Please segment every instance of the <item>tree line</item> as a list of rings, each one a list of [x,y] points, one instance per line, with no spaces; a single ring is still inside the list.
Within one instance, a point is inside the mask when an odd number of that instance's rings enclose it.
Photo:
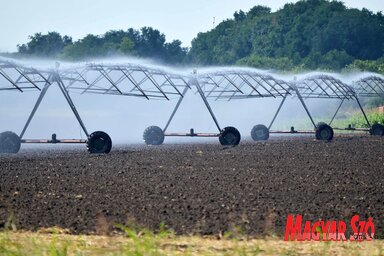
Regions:
[[[350,65],[362,65],[354,60],[371,61],[382,60],[384,52],[384,18],[381,12],[375,14],[366,9],[361,10],[346,8],[343,2],[322,0],[303,0],[293,4],[287,4],[277,12],[271,12],[270,7],[256,6],[247,12],[240,11],[235,13],[233,19],[229,19],[221,23],[214,29],[206,33],[200,33],[192,42],[192,47],[189,53],[193,62],[204,64],[235,64],[252,66],[262,68],[272,68],[284,70],[301,69],[322,69],[339,70]]]
[[[361,10],[348,8],[341,2],[325,0],[302,0],[295,3],[289,3],[276,12],[271,12],[270,8],[262,6],[255,6],[247,12],[241,10],[234,13],[233,18],[223,21],[210,31],[198,34],[191,42],[191,48],[182,47],[182,43],[179,39],[168,43],[164,34],[154,28],[146,27],[136,30],[130,27],[127,31],[119,30],[111,30],[102,35],[94,35],[90,34],[81,39],[74,42],[70,36],[62,36],[56,32],[50,32],[46,34],[37,33],[29,38],[27,43],[19,45],[17,54],[23,56],[57,57],[69,60],[79,60],[109,56],[135,56],[155,59],[173,65],[185,64],[204,65],[244,65],[258,68],[284,70],[288,71],[313,69],[334,70],[338,71],[345,68],[352,69],[363,69],[384,73],[384,15],[380,12],[376,14],[366,9]]]
[[[150,58],[172,64],[176,64],[184,62],[187,55],[188,49],[181,46],[182,42],[178,39],[171,42],[166,42],[166,37],[158,30],[151,27],[144,27],[139,30],[131,28],[125,31],[121,30],[111,30],[102,35],[97,35],[89,34],[83,38],[75,42],[68,36],[62,36],[57,32],[50,32],[46,34],[37,33],[29,37],[29,42],[17,46],[18,51],[17,55],[22,56],[26,56],[52,58],[59,58],[72,61],[115,56],[132,56]]]

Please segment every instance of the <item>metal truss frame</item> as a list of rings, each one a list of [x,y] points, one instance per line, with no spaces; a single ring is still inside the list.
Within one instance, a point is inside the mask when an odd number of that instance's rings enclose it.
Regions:
[[[168,100],[172,97],[180,97],[184,88],[189,86],[184,76],[172,74],[156,69],[146,67],[139,65],[127,64],[123,65],[93,64],[89,64],[84,67],[60,72],[60,77],[66,84],[67,91],[78,91],[82,94],[103,94],[127,96],[142,97],[148,99],[163,99]]]
[[[362,113],[369,128],[371,125],[361,104],[359,98],[356,93],[354,89],[350,86],[338,79],[329,75],[317,75],[306,78],[300,81],[293,81],[297,89],[297,95],[302,101],[305,99],[333,99],[341,101],[340,103],[328,124],[330,127],[342,106],[345,101],[353,100],[357,102],[360,110]],[[349,127],[345,128],[332,128],[338,130],[355,130],[370,131],[363,128],[356,128]],[[312,118],[311,119],[315,129],[318,128]]]
[[[7,60],[0,60],[0,74],[3,78],[0,90],[7,91],[15,91],[23,92],[32,90],[36,90],[40,91],[38,98],[22,130],[19,136],[21,143],[85,143],[87,140],[57,140],[55,136],[53,136],[52,140],[39,140],[23,139],[28,127],[48,90],[55,82],[57,84],[83,130],[85,134],[89,137],[89,134],[68,92],[65,88],[63,83],[57,70],[40,70],[23,66]]]
[[[228,101],[233,100],[255,98],[266,98],[268,97],[281,98],[285,99],[288,95],[291,95],[292,88],[289,84],[282,80],[277,79],[270,75],[250,70],[230,70],[226,71],[221,71],[207,72],[199,74],[193,74],[188,82],[192,87],[196,89],[195,93],[199,94],[211,116],[219,133],[195,133],[193,128],[189,133],[166,133],[167,130],[184,98],[183,96],[178,101],[163,130],[165,136],[178,136],[201,137],[218,137],[222,134],[223,130],[218,121],[211,106],[210,107],[209,101],[216,101],[223,100]],[[182,93],[185,94],[187,90]]]
[[[184,76],[173,74],[159,70],[139,65],[127,64],[116,65],[100,64],[88,64],[84,66],[66,69],[61,69],[40,70],[32,68],[28,68],[10,61],[0,59],[0,74],[7,83],[2,83],[0,90],[8,91],[15,90],[22,92],[26,90],[38,90],[40,93],[28,118],[19,136],[21,143],[87,143],[88,139],[92,136],[88,131],[70,95],[71,90],[84,94],[93,94],[116,95],[140,97],[148,100],[153,99],[158,99],[169,100],[174,97],[183,97],[190,87]],[[87,140],[57,140],[54,133],[51,140],[44,139],[34,140],[23,138],[30,124],[47,92],[52,85],[57,85],[71,109],[87,138]]]
[[[375,97],[379,97],[384,98],[384,79],[381,77],[377,75],[372,75],[367,77],[366,77],[352,83],[352,87],[353,87],[356,93],[360,98]]]
[[[10,61],[6,60],[0,60],[0,75],[4,81],[0,84],[0,91],[10,91],[14,90],[18,91],[23,92],[27,90],[37,90],[41,91],[43,86],[48,82],[46,74],[37,70],[33,68],[27,68],[16,64]]]
[[[331,125],[342,106],[343,102],[347,100],[355,100],[359,106],[369,127],[371,126],[368,120],[364,110],[354,90],[348,85],[338,79],[328,75],[318,75],[309,77],[299,81],[287,82],[276,78],[268,74],[258,72],[250,70],[228,70],[203,73],[194,75],[189,81],[190,85],[196,88],[196,93],[199,94],[207,108],[219,132],[217,133],[195,133],[193,128],[189,133],[166,133],[169,126],[184,97],[180,98],[163,130],[165,136],[215,137],[220,136],[222,130],[213,111],[208,102],[210,100],[217,101],[221,100],[228,101],[241,99],[260,98],[280,98],[282,99],[270,123],[267,128],[270,133],[315,133],[319,126],[314,120],[309,110],[305,100],[310,99],[335,99],[341,101],[329,123]],[[313,126],[315,130],[296,130],[293,126],[289,131],[275,130],[271,129],[286,100],[290,96],[298,98]],[[349,128],[333,128],[339,130],[356,130],[369,131],[369,129],[347,127]]]
[[[154,68],[132,64],[99,64],[93,63],[75,67],[59,69],[49,69],[45,70],[26,67],[7,60],[0,59],[0,80],[7,83],[0,83],[0,91],[10,91],[14,90],[22,92],[29,90],[39,90],[40,94],[19,136],[22,143],[87,143],[87,140],[57,140],[54,134],[51,140],[25,140],[23,137],[48,90],[53,85],[57,85],[71,109],[87,138],[91,137],[71,97],[70,92],[85,94],[117,95],[143,98],[148,100],[155,99],[169,100],[175,98],[179,98],[164,128],[161,130],[164,136],[216,137],[220,137],[227,127],[222,129],[208,101],[226,101],[256,98],[280,98],[281,102],[269,125],[266,129],[271,133],[314,133],[319,126],[314,121],[305,101],[309,99],[333,99],[340,100],[339,106],[329,122],[330,126],[346,100],[355,100],[363,114],[368,126],[371,127],[358,97],[384,97],[384,79],[378,76],[367,77],[354,83],[353,88],[334,77],[327,75],[317,75],[289,82],[278,79],[269,74],[250,69],[239,69],[215,71],[209,71],[197,74],[187,75],[173,74]],[[195,133],[193,128],[189,133],[167,133],[168,128],[179,108],[186,94],[191,89],[195,89],[195,94],[199,95],[203,102],[216,126],[218,133]],[[276,119],[288,97],[297,97],[301,103],[314,127],[313,131],[295,131],[293,126],[290,131],[270,131]],[[369,130],[349,127],[338,130]]]
[[[166,136],[184,136],[213,137],[220,136],[222,130],[207,100],[217,101],[222,100],[228,101],[240,99],[261,98],[282,98],[276,112],[267,128],[269,133],[312,133],[316,133],[320,123],[315,122],[307,106],[306,100],[311,99],[331,99],[340,100],[340,103],[332,117],[329,126],[331,125],[337,115],[343,104],[347,100],[355,100],[358,104],[360,109],[363,114],[368,126],[372,127],[358,98],[353,88],[338,79],[328,75],[319,75],[313,76],[297,81],[287,82],[277,79],[270,75],[250,70],[231,70],[225,71],[209,72],[195,75],[190,79],[189,84],[195,87],[197,92],[201,97],[210,113],[212,118],[215,123],[219,133],[210,134],[208,133],[195,133],[193,129],[188,133],[173,133],[167,134],[166,131],[181,103],[184,98],[180,98],[163,131]],[[296,130],[293,126],[289,131],[275,130],[271,129],[286,100],[290,96],[297,97],[301,103],[315,130]],[[370,131],[369,129],[348,127],[346,128],[332,128],[336,130],[351,130]]]

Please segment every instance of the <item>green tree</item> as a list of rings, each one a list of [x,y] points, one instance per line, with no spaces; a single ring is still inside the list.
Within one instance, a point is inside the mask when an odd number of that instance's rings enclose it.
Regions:
[[[17,45],[18,53],[22,55],[30,55],[44,57],[55,57],[63,51],[64,47],[72,44],[72,40],[71,37],[65,36],[62,37],[59,33],[55,32],[48,32],[48,34],[44,35],[40,33],[37,33],[32,36],[29,36],[30,41],[27,44]]]
[[[336,50],[331,50],[323,56],[322,61],[322,62],[319,66],[325,69],[336,70],[340,70],[353,62],[353,57],[347,54],[348,53],[344,50],[340,51]]]
[[[75,43],[64,48],[63,55],[63,57],[68,59],[75,60],[76,60],[99,57],[103,56],[108,49],[108,45],[104,48],[104,44],[103,40],[99,37],[91,34],[86,35],[84,38],[77,41]]]
[[[148,27],[144,27],[139,31],[131,28],[126,31],[120,30],[111,30],[100,36],[96,36],[91,34],[77,41],[72,45],[65,47],[62,57],[68,59],[73,60],[90,59],[88,58],[124,55],[132,55],[160,60],[167,63],[181,63],[185,61],[187,53],[187,49],[181,47],[181,41],[175,40],[170,43],[166,43],[165,35],[158,30]]]
[[[160,33],[160,31],[156,29],[154,29],[150,27],[145,27],[141,28],[141,35],[138,44],[136,45],[136,49],[139,55],[144,57],[148,57],[157,59],[161,59],[164,55],[164,44],[166,40],[164,34]]]
[[[366,60],[375,60],[384,55],[384,18],[381,12],[376,14],[367,10],[349,9],[341,2],[328,0],[302,0],[295,3],[286,4],[282,9],[272,13],[268,7],[255,6],[245,14],[241,11],[235,12],[233,19],[223,21],[214,29],[205,33],[200,33],[192,40],[192,47],[189,52],[189,59],[193,62],[199,64],[233,64],[244,59],[259,64],[263,57],[268,57],[262,61],[267,64],[269,59],[276,58],[280,60],[287,57],[294,66],[316,69],[333,69],[338,70],[352,63],[355,59]]]
[[[263,6],[259,6],[259,5],[250,9],[247,14],[247,18],[252,18],[262,16],[266,16],[264,15],[270,14],[271,10],[271,8]]]
[[[253,55],[248,57],[241,59],[236,62],[237,65],[246,66],[262,69],[267,69],[286,70],[291,70],[295,67],[294,66],[292,62],[289,58],[276,58],[264,57]]]
[[[356,70],[363,71],[367,71],[379,73],[384,74],[384,57],[381,58],[373,61],[369,60],[356,60],[352,63],[348,65],[345,69],[345,70],[350,71],[350,70],[354,71]]]
[[[187,52],[187,48],[185,48],[181,47],[182,42],[179,40],[175,40],[170,43],[165,43],[164,47],[165,52],[165,56],[164,60],[167,62],[172,63],[182,63],[186,61]]]
[[[234,15],[235,22],[236,21],[242,21],[246,19],[246,15],[241,9],[239,12],[235,12]]]
[[[130,39],[127,37],[123,37],[120,44],[119,48],[120,52],[126,55],[128,55],[133,54],[135,46],[134,42]]]

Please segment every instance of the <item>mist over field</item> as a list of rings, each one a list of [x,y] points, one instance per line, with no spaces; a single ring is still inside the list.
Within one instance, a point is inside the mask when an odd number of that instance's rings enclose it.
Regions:
[[[142,134],[146,127],[153,125],[164,127],[179,98],[175,95],[168,100],[149,100],[131,96],[81,94],[75,90],[70,90],[70,94],[80,115],[84,122],[89,133],[100,130],[108,133],[115,144],[124,143],[143,143]],[[58,139],[86,139],[85,135],[68,105],[58,86],[55,82],[49,89],[42,102],[24,137],[29,139],[34,138],[43,139],[50,138],[53,133],[57,134]],[[249,138],[250,131],[254,125],[259,124],[269,125],[280,103],[283,98],[254,98],[250,99],[225,101],[209,101],[221,127],[233,126],[239,129],[243,139]],[[192,128],[197,132],[205,132],[218,133],[217,128],[196,89],[192,88],[187,93],[167,132],[176,132],[187,133]],[[32,109],[39,94],[38,90],[32,91],[28,90],[22,93],[15,91],[3,91],[0,96],[1,103],[0,114],[1,131],[9,130],[20,133]],[[215,67],[196,69],[196,67],[183,67],[183,69],[164,66],[159,66],[155,61],[135,59],[118,59],[111,59],[95,60],[94,63],[109,65],[114,64],[130,63],[171,73],[189,76],[192,72],[203,73],[218,71],[250,71],[269,74],[289,82],[319,74],[318,72],[290,75],[286,74],[282,75],[271,71],[248,68],[220,67]],[[298,98],[294,96],[287,99],[272,129],[289,129],[292,125],[297,129],[307,129],[313,127],[305,111]],[[339,104],[339,100],[330,100],[318,99],[316,100],[306,100],[307,105],[316,122],[321,121],[328,122]],[[46,70],[53,69],[55,65],[61,69],[85,66],[85,62],[73,63],[61,63],[57,66],[55,61],[30,59],[26,61],[17,61],[19,65]],[[193,141],[217,141],[217,138],[203,138],[167,137],[165,143],[185,143]],[[352,81],[368,75],[367,73],[352,73],[347,76],[332,74],[333,76]],[[1,78],[2,83],[8,82]]]

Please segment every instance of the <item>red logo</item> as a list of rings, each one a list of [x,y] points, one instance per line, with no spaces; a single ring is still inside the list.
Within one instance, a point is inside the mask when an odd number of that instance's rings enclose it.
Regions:
[[[303,230],[303,224],[302,215],[296,215],[296,218],[292,215],[288,215],[285,231],[284,240],[287,241],[312,241],[310,240],[319,241],[347,241],[346,235],[347,225],[344,221],[330,220],[326,221],[320,220],[313,223],[310,221],[305,221]],[[368,218],[368,221],[360,220],[359,214],[352,217],[350,222],[350,226],[352,230],[352,234],[349,238],[350,241],[371,241],[375,235],[375,227],[372,218]]]

